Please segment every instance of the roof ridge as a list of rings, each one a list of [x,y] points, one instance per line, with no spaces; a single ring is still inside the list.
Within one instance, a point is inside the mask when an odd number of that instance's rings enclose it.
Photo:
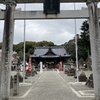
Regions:
[[[52,48],[64,48],[66,46],[46,46],[40,47],[42,46],[38,46],[34,48],[41,48],[45,49]]]

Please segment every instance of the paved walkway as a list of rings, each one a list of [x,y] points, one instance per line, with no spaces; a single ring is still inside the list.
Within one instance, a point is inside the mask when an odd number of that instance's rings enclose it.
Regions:
[[[85,96],[82,96],[82,92],[83,94],[84,95],[85,92],[81,91],[82,89],[84,90],[88,90],[90,89],[86,88],[86,86],[82,84],[77,84],[76,86],[73,78],[72,80],[70,76],[68,79],[67,75],[64,75],[64,74],[60,72],[60,73],[55,72],[57,71],[45,71],[43,74],[39,75],[37,75],[36,81],[34,81],[32,85],[31,84],[29,88],[28,86],[26,93],[24,93],[24,89],[23,92],[24,94],[21,96],[14,97],[10,97],[10,100],[93,100],[93,98],[91,94],[89,96],[91,97]],[[71,82],[71,83],[68,82],[72,81]]]

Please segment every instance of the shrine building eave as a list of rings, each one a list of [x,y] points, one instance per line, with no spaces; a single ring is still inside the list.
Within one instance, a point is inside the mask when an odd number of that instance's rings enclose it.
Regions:
[[[44,58],[42,59],[49,58],[68,58],[72,55],[67,54],[67,53],[64,47],[62,46],[54,46],[50,47],[51,46],[47,47],[36,47],[34,51],[34,54],[30,56],[34,59],[37,58]]]

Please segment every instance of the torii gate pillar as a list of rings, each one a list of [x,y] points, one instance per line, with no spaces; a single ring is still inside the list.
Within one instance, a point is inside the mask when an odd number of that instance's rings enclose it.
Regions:
[[[12,0],[5,0],[6,9],[5,14],[4,30],[3,37],[2,51],[1,66],[1,71],[0,69],[1,73],[0,82],[1,82],[0,87],[1,88],[0,91],[0,100],[9,100],[10,88],[10,79],[11,67],[12,55],[13,49],[12,51],[13,47],[13,42],[14,26],[14,14],[16,2]]]
[[[94,82],[94,88],[95,96],[95,100],[100,100],[100,34],[99,23],[98,12],[97,3],[99,3],[95,0],[91,1],[93,0],[88,0],[87,3],[88,8],[89,12],[89,22],[90,36],[91,49],[92,61],[93,76]]]

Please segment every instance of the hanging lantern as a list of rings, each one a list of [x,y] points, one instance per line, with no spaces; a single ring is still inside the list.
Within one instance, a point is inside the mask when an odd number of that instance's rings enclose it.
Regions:
[[[60,0],[44,0],[44,6],[43,4],[44,8],[44,12],[43,10],[44,14],[56,14],[60,13]]]

